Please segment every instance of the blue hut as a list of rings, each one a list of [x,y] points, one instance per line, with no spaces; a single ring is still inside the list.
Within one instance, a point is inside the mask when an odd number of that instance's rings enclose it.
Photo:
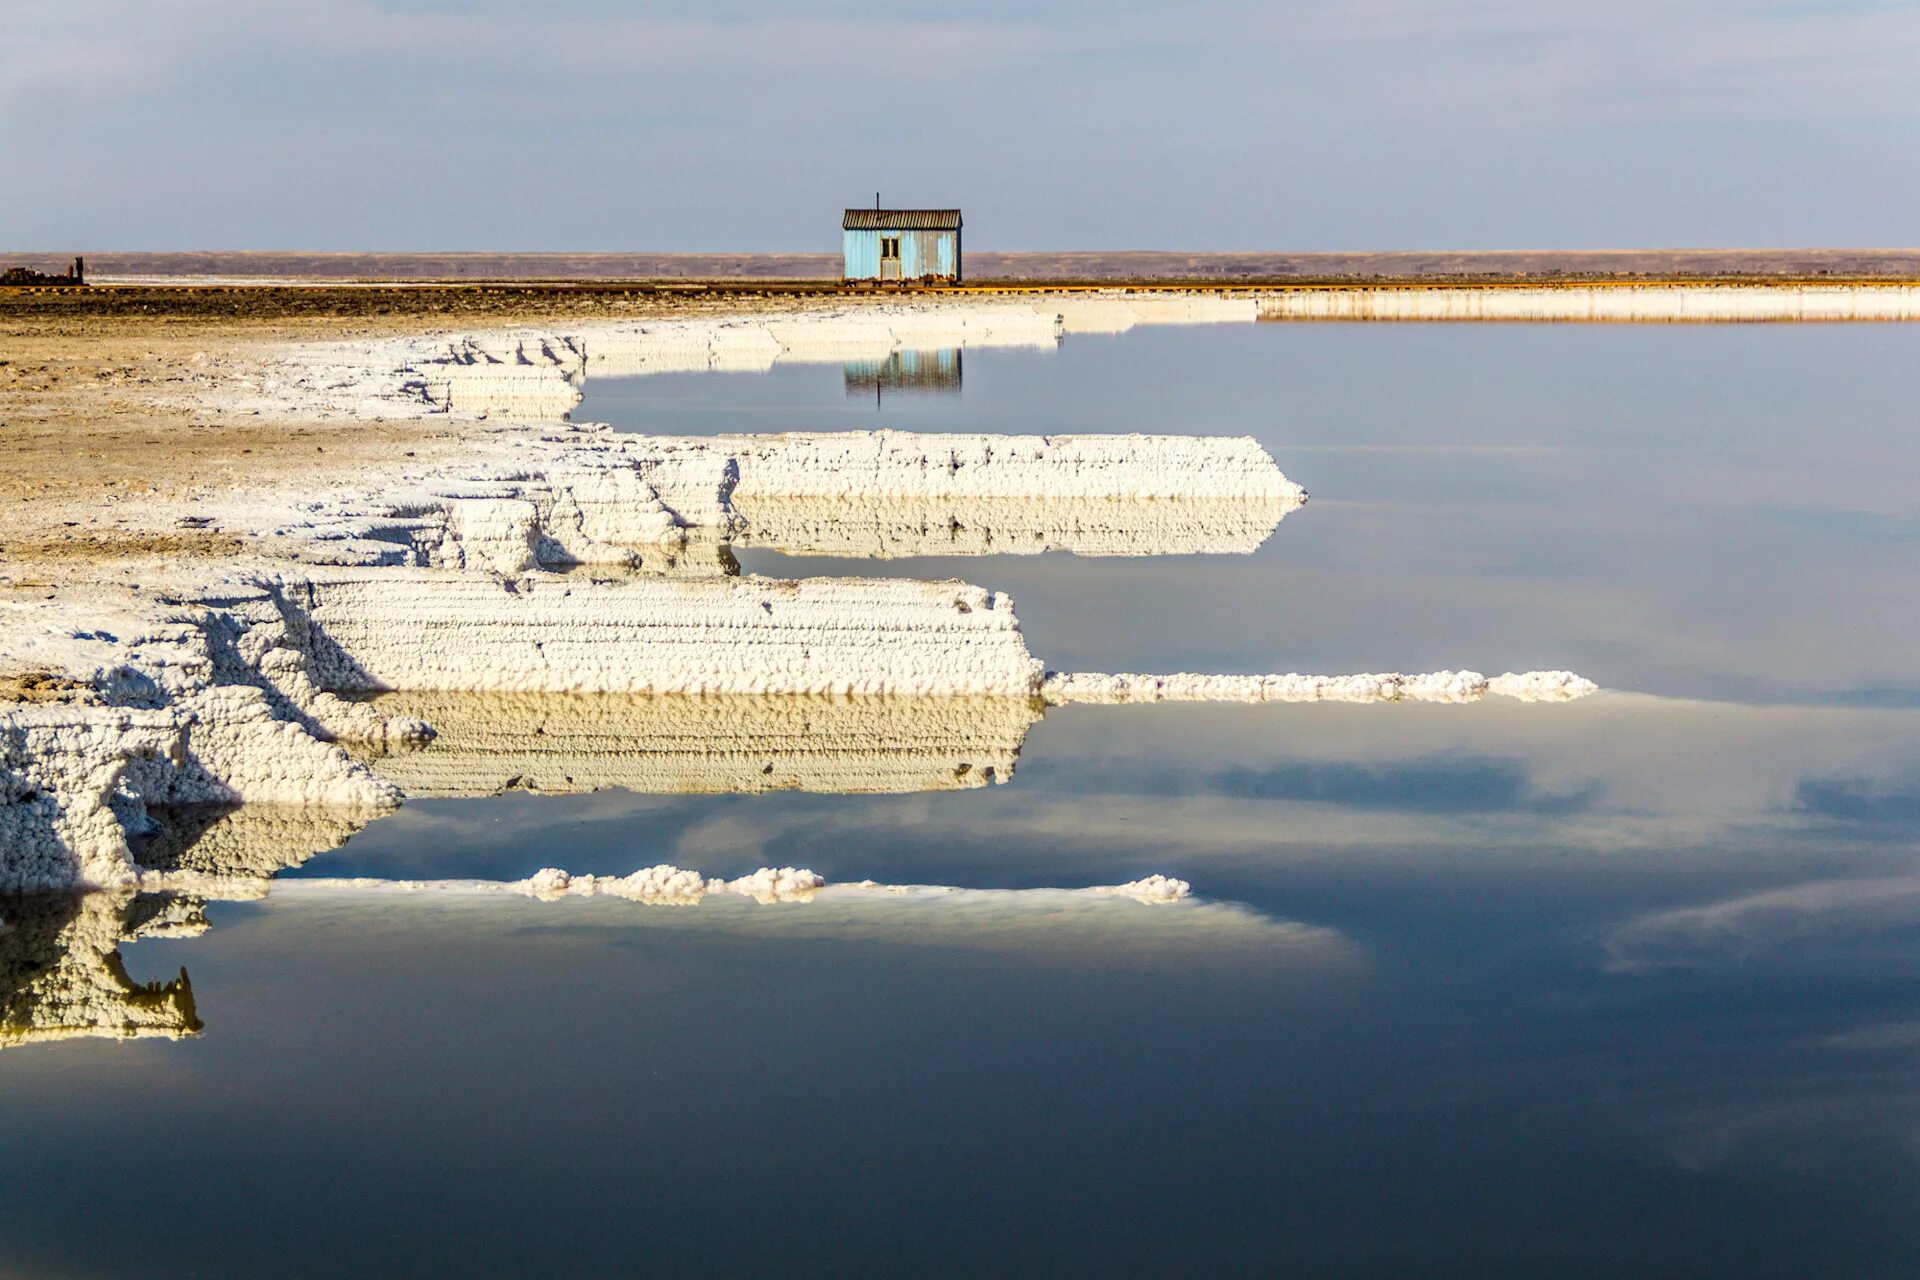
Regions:
[[[957,209],[933,210],[846,209],[843,221],[844,281],[958,283],[962,276],[961,211]]]

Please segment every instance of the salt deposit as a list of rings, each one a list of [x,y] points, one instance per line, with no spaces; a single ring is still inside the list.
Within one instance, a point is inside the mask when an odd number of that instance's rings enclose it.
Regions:
[[[1920,319],[1920,286],[1907,284],[1693,283],[1526,287],[1418,286],[1366,285],[1320,288],[1300,287],[1261,295],[1258,304],[1259,318],[1269,320],[1706,322],[1902,321]]]
[[[1443,671],[1418,675],[1370,674],[1340,676],[1250,675],[1047,673],[1038,692],[1049,704],[1156,702],[1324,702],[1379,703],[1409,701],[1453,703],[1475,701],[1491,693],[1526,701],[1564,701],[1587,696],[1599,688],[1591,681],[1566,671],[1510,673],[1490,679],[1472,671]]]
[[[300,599],[314,662],[327,689],[743,695],[802,694],[1030,697],[1040,677],[1006,596],[967,584],[855,579],[631,579],[578,582],[562,577],[499,578],[421,570],[319,570],[284,589]]]
[[[1072,550],[1085,554],[1153,555],[1251,551],[1307,496],[1252,439],[1227,437],[935,435],[882,431],[699,438],[631,436],[590,425],[484,430],[469,442],[462,463],[418,463],[361,483],[304,488],[298,496],[258,494],[206,507],[206,528],[253,536],[269,556],[313,564],[474,567],[502,574],[582,564],[656,567],[673,561],[691,535],[781,547],[797,554],[852,554],[874,545],[891,554]]]
[[[857,431],[713,437],[709,444],[736,458],[740,477],[731,490],[732,500],[743,505],[762,498],[818,497],[860,501],[895,498],[1170,499],[1278,499],[1298,505],[1306,492],[1288,480],[1254,438],[1138,435],[1006,435]]]
[[[779,364],[831,363],[882,359],[898,350],[1021,348],[1050,349],[1056,346],[1063,327],[1055,308],[1016,303],[970,302],[833,308],[794,314],[660,321],[637,325],[597,325],[578,330],[590,376],[638,376],[667,372],[763,371]]]
[[[1251,323],[1260,317],[1260,305],[1254,298],[1196,295],[1150,296],[1098,293],[1077,293],[1063,296],[1050,302],[1059,313],[1064,334],[1118,334],[1142,325],[1177,324]]]
[[[0,665],[62,672],[75,691],[67,703],[15,706],[0,714],[0,833],[5,839],[0,886],[12,890],[135,883],[139,874],[128,839],[151,828],[148,809],[191,804],[248,802],[372,811],[398,802],[400,790],[348,755],[335,738],[391,747],[432,733],[417,717],[389,716],[337,693],[388,689],[413,691],[978,699],[1007,710],[983,736],[970,736],[952,705],[935,715],[962,738],[899,748],[876,742],[865,760],[769,749],[746,728],[733,758],[690,769],[687,754],[636,752],[655,778],[679,769],[735,790],[743,763],[757,758],[765,777],[877,788],[942,774],[958,781],[1005,776],[1017,746],[1021,701],[1468,701],[1493,692],[1535,701],[1583,696],[1593,685],[1564,671],[1485,678],[1473,672],[1343,677],[1047,674],[1031,655],[1006,596],[966,584],[863,579],[643,578],[588,580],[535,573],[515,578],[468,570],[320,567],[257,573],[204,590],[197,600],[119,613],[116,634],[90,629],[89,598],[13,610],[24,624],[0,639]],[[549,777],[573,778],[565,751],[537,762]]]
[[[778,365],[882,360],[896,352],[1001,348],[1054,349],[1063,333],[1113,334],[1144,324],[1251,323],[1261,312],[1255,299],[1198,295],[1145,297],[1098,293],[1041,300],[894,303],[650,321],[575,323],[562,332],[507,330],[282,345],[259,370],[214,361],[190,374],[189,398],[210,408],[379,420],[431,416],[561,418],[579,402],[582,378],[693,372],[763,372]]]
[[[1306,497],[1251,438],[923,435],[882,431],[711,438],[642,437],[556,422],[467,428],[458,462],[424,460],[316,485],[298,477],[206,503],[192,527],[241,537],[249,553],[224,565],[157,569],[138,590],[75,587],[4,601],[0,675],[29,674],[65,691],[50,705],[8,704],[0,714],[0,891],[148,883],[142,876],[261,875],[327,845],[322,831],[277,855],[257,849],[240,822],[213,823],[218,840],[161,841],[153,813],[204,804],[334,809],[351,825],[400,801],[394,776],[443,794],[461,785],[447,769],[473,766],[467,789],[600,785],[599,778],[686,790],[796,785],[849,791],[971,786],[1008,776],[1034,701],[1469,699],[1491,692],[1532,699],[1575,697],[1592,687],[1565,673],[1356,677],[1044,676],[1004,594],[958,582],[734,577],[724,542],[736,537],[803,552],[1070,549],[1101,555],[1250,549]],[[257,368],[194,362],[188,400],[284,416],[557,418],[589,370],[651,360],[832,359],[913,345],[1052,344],[1062,328],[1058,312],[1024,303],[879,306],[769,316],[290,345]],[[339,694],[388,692],[853,698],[809,742],[760,711],[695,750],[664,721],[628,740],[588,729],[564,750],[531,749],[505,726],[410,757],[392,749],[433,735],[420,717],[389,716]],[[1237,301],[1100,298],[1075,304],[1085,326],[1249,318]],[[347,754],[341,743],[367,743],[389,777]],[[875,739],[848,753],[847,735],[879,729]],[[156,861],[138,865],[133,842],[146,840]]]
[[[1191,893],[1191,886],[1187,881],[1157,874],[1116,886],[1095,889],[1094,892],[1127,897],[1146,904],[1158,904],[1177,901],[1187,898]]]
[[[658,864],[621,877],[574,873],[548,867],[521,881],[463,879],[429,880],[306,877],[281,886],[277,893],[292,890],[305,894],[333,892],[411,895],[432,894],[520,896],[548,902],[571,898],[619,898],[647,905],[692,906],[711,896],[737,895],[764,905],[812,901],[830,888],[861,893],[966,895],[979,892],[946,886],[882,884],[869,880],[834,887],[814,871],[790,867],[765,867],[739,878],[711,877],[669,864]],[[1123,897],[1147,904],[1179,902],[1192,896],[1188,882],[1156,874],[1123,884],[1075,890],[1031,890],[1024,893]]]

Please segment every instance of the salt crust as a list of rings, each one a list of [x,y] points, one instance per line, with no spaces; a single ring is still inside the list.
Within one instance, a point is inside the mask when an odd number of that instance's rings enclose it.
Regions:
[[[735,894],[765,905],[810,901],[830,886],[825,878],[810,870],[791,867],[766,867],[737,879],[713,878],[670,864],[658,864],[621,877],[574,874],[557,868],[546,868],[521,881],[462,880],[403,880],[364,878],[304,878],[297,883],[303,892],[348,891],[408,894],[435,893],[516,895],[549,902],[567,898],[614,897],[649,905],[692,906],[711,896]],[[1061,892],[1129,898],[1147,905],[1169,904],[1192,896],[1190,883],[1156,874],[1124,884]],[[945,886],[886,885],[869,880],[838,886],[843,889],[892,894],[923,892],[962,894],[970,892]]]
[[[1899,321],[1920,319],[1920,287],[1903,284],[1756,283],[1738,284],[1555,286],[1545,288],[1401,287],[1320,289],[1302,288],[1262,295],[1257,305],[1261,319],[1355,320],[1707,322]]]
[[[1348,677],[1047,674],[1030,654],[1006,597],[966,584],[892,580],[628,579],[580,584],[549,574],[508,580],[470,571],[321,569],[250,577],[140,618],[123,608],[114,633],[81,628],[57,604],[9,611],[22,624],[0,641],[0,659],[15,669],[60,670],[77,686],[72,702],[15,707],[0,717],[0,890],[126,885],[139,878],[128,837],[149,830],[148,807],[240,802],[377,809],[398,803],[400,790],[345,753],[337,738],[388,747],[429,737],[429,726],[339,698],[334,691],[417,690],[542,693],[1041,699],[1050,703],[1197,700],[1469,701],[1491,692],[1531,700],[1567,699],[1593,691],[1591,683],[1563,671],[1486,678],[1471,672]]]
[[[878,528],[932,528],[959,503],[1000,503],[999,529],[1057,529],[1046,516],[1006,516],[1008,504],[1248,502],[1282,514],[1305,498],[1253,441],[1167,437],[924,436],[869,432],[698,440],[636,437],[558,425],[485,430],[460,466],[426,466],[296,497],[256,492],[202,516],[205,526],[246,535],[256,559],[212,583],[185,569],[125,599],[86,587],[4,602],[0,672],[46,675],[70,691],[52,705],[16,705],[0,713],[0,891],[132,885],[141,877],[128,839],[152,832],[151,807],[248,803],[374,812],[399,802],[399,790],[344,753],[340,740],[389,747],[431,735],[424,722],[386,717],[337,693],[392,690],[1032,698],[1046,691],[1005,596],[957,583],[638,576],[597,579],[549,575],[544,569],[595,564],[634,571],[685,552],[692,531],[723,538],[751,528],[738,505],[796,500],[875,507]],[[711,368],[742,350],[822,360],[904,343],[1051,343],[1063,326],[1059,315],[999,304],[957,308],[859,308],[845,312],[604,329],[568,336],[523,332],[285,349],[263,377],[214,378],[196,394],[225,408],[362,417],[509,412],[542,417],[571,402],[597,340],[606,369],[627,355],[704,349]],[[1050,698],[1118,701],[1143,696],[1248,696],[1241,686],[1200,687],[1209,677],[1054,677]],[[1249,316],[1195,298],[1175,308],[1096,298],[1077,309],[1092,326]],[[1148,520],[1144,541],[1115,521],[1096,526],[1099,546],[1196,551],[1190,527]]]
[[[1595,683],[1565,670],[1509,673],[1491,679],[1473,671],[1444,671],[1417,675],[1363,674],[1342,676],[1250,675],[1047,673],[1038,693],[1049,704],[1089,703],[1106,704],[1172,701],[1238,702],[1323,702],[1374,703],[1409,701],[1456,703],[1475,701],[1490,694],[1531,702],[1572,700],[1598,691]]]
[[[879,361],[900,350],[1011,348],[1053,349],[1064,333],[1118,333],[1139,325],[1254,321],[1260,312],[1254,300],[1203,296],[1129,297],[1117,293],[1080,295],[1037,303],[982,301],[868,305],[793,312],[575,325],[566,334],[516,329],[377,340],[291,344],[279,347],[263,370],[204,366],[195,373],[188,398],[207,407],[236,411],[366,419],[401,419],[428,416],[558,418],[578,404],[583,378],[689,372],[769,370],[778,364]]]
[[[503,574],[582,565],[675,568],[688,541],[702,539],[776,545],[799,554],[908,554],[1064,550],[1101,556],[1251,551],[1307,497],[1254,441],[1245,437],[931,435],[886,431],[693,438],[634,436],[595,426],[483,430],[471,439],[462,464],[424,464],[371,477],[363,484],[304,490],[296,498],[265,495],[202,507],[206,528],[248,536],[269,556],[305,563],[476,568]]]

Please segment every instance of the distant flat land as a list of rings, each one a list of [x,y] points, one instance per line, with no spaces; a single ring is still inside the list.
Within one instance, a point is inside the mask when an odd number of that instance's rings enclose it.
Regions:
[[[1920,249],[1770,249],[1764,250],[1482,251],[1408,251],[1353,253],[1190,253],[1166,251],[966,252],[968,281],[1301,283],[1316,280],[1522,280],[1617,278],[1920,279]],[[76,252],[85,254],[89,277],[106,283],[116,279],[249,281],[663,281],[714,282],[836,281],[842,264],[838,253],[678,254],[644,253],[507,253],[103,252],[80,250],[0,252],[0,268],[19,265],[50,272],[64,270]]]

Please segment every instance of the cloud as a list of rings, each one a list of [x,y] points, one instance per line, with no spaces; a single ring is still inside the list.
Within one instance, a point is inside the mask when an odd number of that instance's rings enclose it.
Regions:
[[[1652,912],[1635,918],[1613,931],[1603,943],[1610,971],[1643,972],[1666,968],[1722,967],[1768,960],[1779,964],[1795,958],[1829,962],[1865,951],[1882,957],[1889,946],[1905,952],[1920,950],[1914,927],[1920,924],[1920,875],[1822,880],[1742,895],[1694,907]]]
[[[236,0],[14,0],[0,47],[0,165],[36,176],[33,198],[0,210],[0,243],[106,241],[121,246],[794,248],[814,244],[812,213],[879,185],[923,201],[964,200],[996,247],[1344,247],[1897,241],[1917,183],[1896,163],[1920,106],[1908,51],[1920,44],[1920,10],[1892,5],[1761,7],[1724,0],[1553,7],[1508,0],[1271,5],[1219,0],[1178,9],[1141,3],[1075,7],[747,3],[409,3],[339,0],[268,6]],[[1841,207],[1822,193],[1839,181],[1856,195]],[[1215,212],[1202,226],[1191,215],[1200,192]]]

